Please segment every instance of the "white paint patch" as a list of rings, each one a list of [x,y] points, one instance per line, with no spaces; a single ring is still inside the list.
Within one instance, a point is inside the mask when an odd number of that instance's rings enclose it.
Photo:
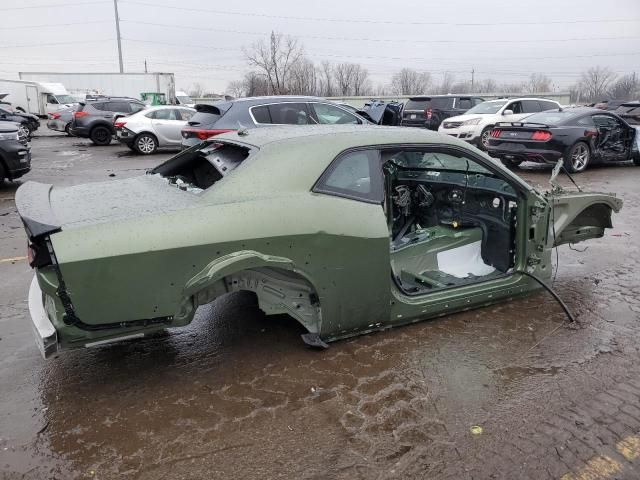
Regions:
[[[495,271],[495,268],[484,263],[481,256],[481,240],[473,243],[441,252],[437,254],[438,269],[446,274],[454,276],[458,278],[466,278],[471,274],[477,276],[482,276],[487,275]]]

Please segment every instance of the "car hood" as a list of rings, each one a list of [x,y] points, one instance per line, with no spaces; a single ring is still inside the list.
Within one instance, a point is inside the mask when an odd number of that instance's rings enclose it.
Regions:
[[[461,122],[472,119],[477,118],[482,118],[481,123],[492,121],[495,117],[500,116],[495,114],[465,114],[445,119],[445,122]]]
[[[18,212],[31,239],[61,230],[73,229],[96,224],[119,221],[170,212],[198,205],[199,197],[194,194],[186,194],[157,175],[145,175],[128,179],[66,187],[55,187],[51,185],[37,182],[27,182],[17,190],[15,200]]]

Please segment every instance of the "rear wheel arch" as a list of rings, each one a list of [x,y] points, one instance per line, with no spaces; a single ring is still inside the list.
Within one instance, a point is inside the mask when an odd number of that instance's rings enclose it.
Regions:
[[[311,333],[321,333],[321,316],[320,299],[317,287],[307,275],[297,268],[290,259],[262,254],[254,251],[241,251],[221,257],[211,262],[187,282],[184,291],[185,298],[192,298],[194,307],[209,303],[223,294],[238,291],[249,291],[256,294],[260,309],[267,314],[288,314],[299,322]]]

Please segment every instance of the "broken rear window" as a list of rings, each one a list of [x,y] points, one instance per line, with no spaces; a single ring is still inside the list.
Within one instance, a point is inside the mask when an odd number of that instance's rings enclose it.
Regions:
[[[195,149],[186,150],[150,171],[149,174],[158,174],[167,179],[169,183],[183,190],[196,193],[209,188],[236,168],[249,156],[250,152],[248,148],[236,145],[220,143],[203,143]]]

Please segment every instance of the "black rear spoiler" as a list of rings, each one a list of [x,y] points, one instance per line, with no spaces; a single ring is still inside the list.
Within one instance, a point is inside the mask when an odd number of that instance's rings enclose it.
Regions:
[[[232,102],[221,101],[214,104],[196,104],[194,107],[197,112],[207,113],[214,114],[222,116],[225,113],[231,108]]]
[[[494,127],[522,127],[531,126],[537,128],[551,128],[549,125],[540,123],[532,122],[497,122]]]
[[[17,209],[28,235],[30,240],[60,231],[61,227],[51,208],[50,195],[53,185],[29,181],[18,188],[15,197],[15,201]]]

